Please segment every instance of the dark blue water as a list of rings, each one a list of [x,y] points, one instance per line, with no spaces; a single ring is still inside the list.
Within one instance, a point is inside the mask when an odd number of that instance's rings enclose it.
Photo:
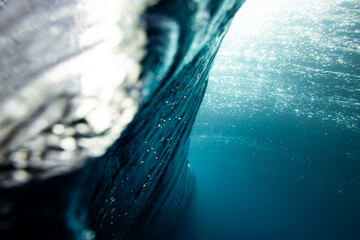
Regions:
[[[189,159],[198,181],[198,239],[360,239],[360,29],[360,3],[354,0],[280,1],[249,0],[239,12],[218,54],[205,97],[192,133]]]

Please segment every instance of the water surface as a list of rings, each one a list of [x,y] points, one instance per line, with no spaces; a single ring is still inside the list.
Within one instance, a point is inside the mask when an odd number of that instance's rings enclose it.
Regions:
[[[238,14],[219,52],[210,79],[208,89],[193,130],[190,152],[190,163],[198,179],[198,206],[202,230],[199,239],[360,239],[360,128],[360,3],[355,0],[338,0],[334,1],[320,0],[277,0],[273,1],[259,0],[248,0]]]

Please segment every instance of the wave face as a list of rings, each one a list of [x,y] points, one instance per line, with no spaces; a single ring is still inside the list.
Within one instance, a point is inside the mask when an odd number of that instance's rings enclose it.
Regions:
[[[195,180],[187,160],[190,133],[205,91],[212,63],[233,16],[244,0],[203,1],[163,0],[147,9],[142,19],[147,33],[146,57],[140,62],[142,69],[140,77],[131,74],[126,59],[120,68],[130,74],[124,76],[123,85],[117,86],[113,73],[118,73],[116,64],[99,70],[94,62],[84,66],[89,80],[81,82],[83,88],[74,88],[71,84],[62,89],[46,79],[57,79],[59,71],[50,71],[55,66],[63,66],[65,78],[72,83],[77,75],[66,67],[76,60],[79,72],[83,70],[82,62],[88,57],[77,59],[88,51],[98,53],[105,49],[113,57],[114,43],[106,38],[98,41],[85,33],[85,46],[74,49],[74,54],[63,60],[59,59],[41,68],[28,68],[41,73],[25,83],[30,86],[43,86],[41,92],[48,92],[39,101],[34,109],[30,108],[18,119],[20,123],[11,127],[10,132],[23,133],[15,129],[26,128],[35,129],[29,124],[53,115],[41,115],[37,109],[44,110],[52,103],[53,93],[45,88],[60,91],[57,95],[66,101],[63,108],[52,109],[50,113],[71,113],[72,103],[76,102],[72,96],[83,95],[86,89],[91,90],[90,98],[97,94],[111,102],[111,111],[117,103],[124,107],[130,102],[130,113],[125,109],[105,124],[101,124],[109,115],[99,110],[107,110],[101,97],[96,104],[96,111],[66,123],[87,125],[97,131],[84,136],[76,132],[60,147],[55,151],[65,151],[66,160],[65,169],[57,154],[49,155],[60,171],[47,175],[53,169],[51,164],[41,163],[46,168],[38,170],[37,165],[15,171],[11,160],[4,161],[7,165],[1,168],[1,176],[10,177],[6,189],[1,188],[1,205],[0,218],[2,239],[26,238],[31,239],[116,239],[174,239],[191,208],[195,192]],[[77,127],[56,121],[68,117],[60,114],[56,119],[50,119],[44,129],[30,130],[22,149],[33,146],[39,136],[46,143],[41,134],[67,132],[67,127]],[[36,7],[24,10],[19,4],[10,2],[0,5],[4,10],[10,5],[25,18],[47,17],[48,6],[40,1],[34,1]],[[84,147],[90,154],[77,153],[78,148],[66,153],[66,147],[86,142],[79,138],[90,136],[91,144]],[[142,54],[132,49],[143,48],[135,42],[130,49],[122,49],[135,65]],[[91,83],[102,86],[96,79],[102,75],[93,75],[93,68],[97,74],[102,71],[106,87],[97,93],[97,88],[86,88]],[[127,96],[118,103],[119,96],[109,100],[107,93],[108,89],[120,89]],[[87,14],[87,4],[76,4],[68,0],[62,9],[69,7],[75,12],[81,9]],[[16,98],[17,91],[11,91],[20,107],[23,103],[18,99],[29,99],[34,91],[24,90],[20,94],[22,98]],[[114,136],[118,136],[103,156],[84,161],[84,156],[99,156]],[[4,157],[12,154],[6,134],[4,140]],[[125,30],[124,41],[142,36]],[[32,162],[32,156],[22,159],[14,159],[26,165]],[[75,23],[78,16],[68,22],[75,30],[79,30]],[[33,31],[29,38],[37,36],[38,28],[28,28]],[[92,14],[84,29],[91,28]],[[69,17],[63,11],[53,17]],[[62,32],[65,28],[56,28],[55,35]],[[51,48],[40,48],[39,55]],[[27,35],[19,35],[19,40],[26,40]],[[1,96],[8,99],[9,93]],[[22,63],[21,58],[13,61]],[[44,27],[53,25],[52,21]],[[44,71],[52,74],[42,75]],[[97,55],[90,54],[95,60]],[[113,79],[107,83],[107,77]],[[116,16],[113,23],[118,23]],[[114,61],[119,64],[115,55]],[[13,112],[9,110],[10,118]],[[140,107],[135,116],[136,109]]]
[[[197,3],[180,1],[162,1],[148,11],[144,17],[147,23],[150,42],[148,56],[144,61],[144,70],[143,77],[153,76],[154,85],[158,85],[147,102],[143,106],[120,138],[96,164],[97,171],[90,192],[92,193],[89,199],[89,213],[90,225],[99,239],[173,239],[191,206],[195,191],[195,180],[188,163],[189,136],[197,113],[205,92],[209,73],[212,63],[221,41],[228,28],[228,24],[243,1],[213,1]],[[172,44],[163,40],[172,38],[178,39]],[[169,50],[176,54],[168,54]]]

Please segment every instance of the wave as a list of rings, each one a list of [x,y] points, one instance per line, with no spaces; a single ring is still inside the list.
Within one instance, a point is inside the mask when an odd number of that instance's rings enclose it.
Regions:
[[[229,27],[232,18],[243,2],[242,0],[202,1],[163,0],[148,8],[142,16],[142,22],[147,34],[146,57],[140,62],[142,70],[139,80],[133,83],[141,94],[135,98],[139,108],[136,114],[129,118],[131,122],[120,130],[115,123],[109,122],[99,136],[105,136],[115,128],[119,138],[113,142],[103,155],[87,161],[81,166],[47,178],[38,178],[13,188],[2,190],[7,197],[0,199],[7,203],[14,202],[5,215],[12,216],[13,221],[3,221],[6,226],[3,230],[5,237],[14,237],[65,239],[90,239],[94,236],[98,239],[174,239],[191,208],[196,189],[195,178],[192,173],[187,157],[191,130],[206,89],[210,69],[220,44]],[[106,146],[110,138],[96,138],[88,149],[97,148],[97,144]],[[95,123],[101,123],[106,116],[100,111],[96,113]],[[38,231],[50,225],[52,231]],[[101,151],[88,156],[101,155]],[[29,197],[33,201],[29,202],[24,197]],[[34,214],[35,209],[39,210],[40,214]],[[50,194],[44,198],[43,192]],[[24,217],[18,217],[25,211]],[[21,228],[28,231],[19,232]],[[50,209],[51,214],[45,213]],[[76,124],[85,123],[81,121]]]

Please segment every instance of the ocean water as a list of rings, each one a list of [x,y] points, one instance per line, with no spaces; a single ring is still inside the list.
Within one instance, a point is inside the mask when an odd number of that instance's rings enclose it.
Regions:
[[[174,239],[216,240],[255,239],[360,239],[359,218],[360,207],[359,68],[359,4],[354,0],[292,0],[248,0],[236,18],[220,52],[208,83],[208,75],[219,46],[228,27],[228,22],[245,0],[160,0],[143,14],[144,30],[136,27],[142,10],[152,0],[143,0],[119,4],[119,0],[112,0],[97,4],[76,4],[71,0],[50,4],[40,0],[29,1],[24,6],[17,1],[0,1],[0,32],[7,33],[0,39],[4,60],[0,91],[4,99],[12,94],[23,93],[0,114],[10,128],[0,134],[3,155],[0,159],[0,178],[11,181],[0,181],[0,239]],[[55,153],[50,154],[50,163],[46,159],[49,150],[59,152],[59,168],[70,166],[58,177],[32,180],[38,170],[54,170]],[[77,146],[81,149],[87,146],[98,158],[90,159],[76,172],[71,162],[78,163]],[[79,115],[66,115],[75,112],[80,101],[90,108]],[[20,83],[31,83],[31,90],[24,92],[16,90]],[[72,84],[57,85],[63,78],[69,83],[80,82],[81,88],[72,88]],[[146,56],[140,63],[145,36],[145,29],[147,37]],[[208,85],[208,90],[194,128],[195,118]],[[9,147],[9,143],[21,144],[29,139],[29,144],[19,148]],[[120,71],[124,85],[117,86]],[[96,151],[102,144],[106,154]],[[91,55],[76,60],[89,50]],[[81,95],[86,95],[96,102],[91,103]],[[195,210],[189,222],[186,214]],[[118,55],[122,47],[127,57]],[[123,46],[118,36],[124,33]],[[64,121],[65,115],[76,120]],[[112,137],[99,139],[110,132]],[[119,25],[119,15],[125,20]],[[74,48],[68,48],[69,38]],[[87,76],[79,78],[77,72]],[[124,73],[125,67],[131,79]]]
[[[360,46],[360,2],[356,0],[273,0],[248,0],[238,13],[228,34],[225,38],[217,56],[211,73],[207,91],[191,135],[189,162],[196,176],[198,185],[196,239],[244,239],[248,240],[285,239],[360,239]]]

